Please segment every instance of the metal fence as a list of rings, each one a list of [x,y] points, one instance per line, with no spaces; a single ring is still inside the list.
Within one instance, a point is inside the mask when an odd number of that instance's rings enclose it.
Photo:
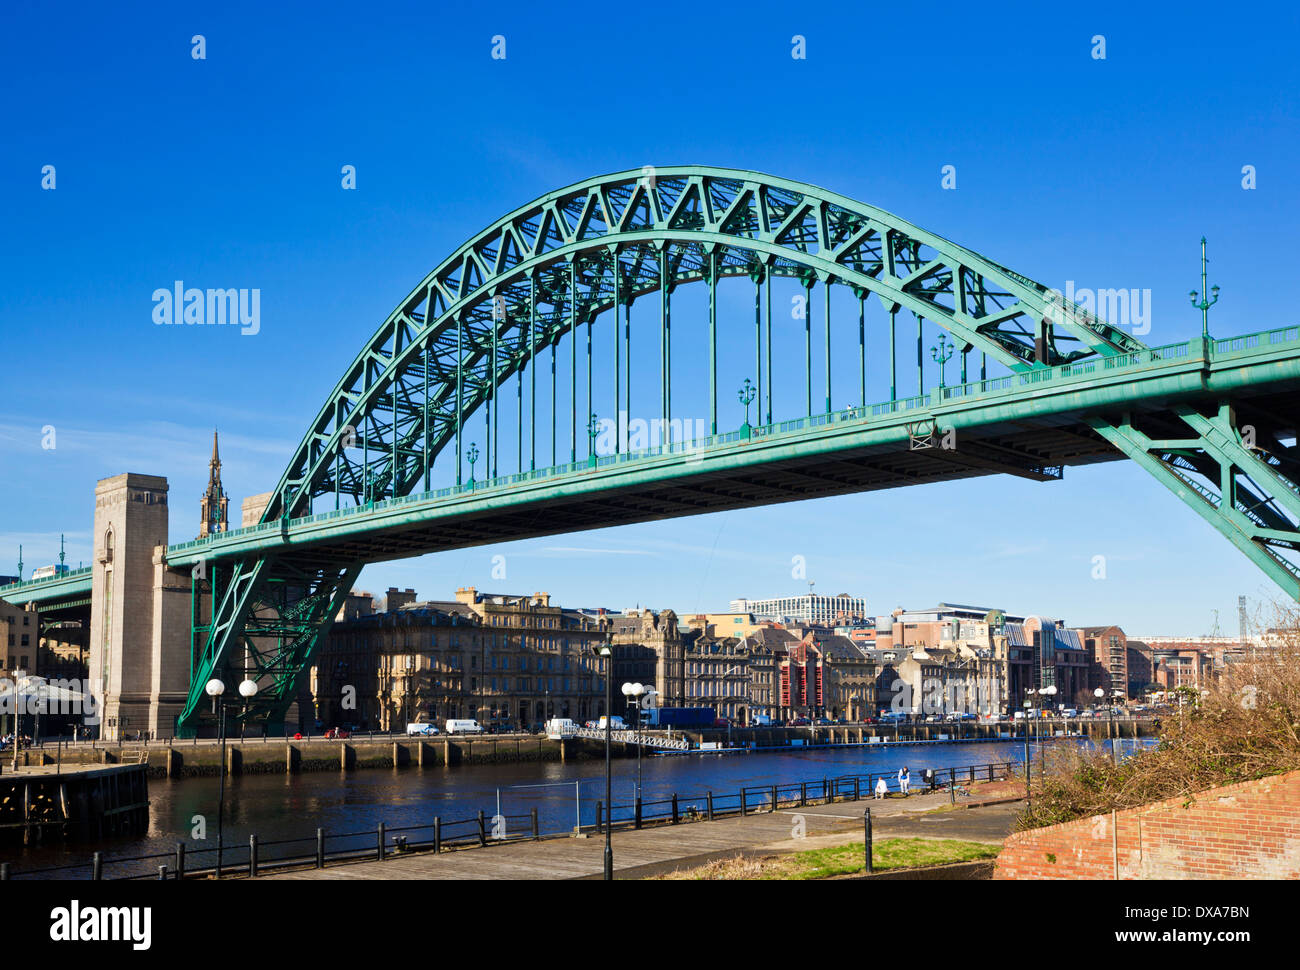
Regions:
[[[487,815],[483,810],[471,818],[451,819],[435,816],[430,823],[390,828],[382,822],[373,830],[332,834],[318,827],[313,834],[297,838],[264,841],[253,833],[245,844],[200,848],[178,841],[173,851],[131,856],[108,856],[96,851],[88,861],[59,866],[17,871],[8,863],[0,863],[0,881],[25,878],[147,880],[222,877],[254,877],[269,871],[307,867],[324,868],[328,862],[383,860],[416,852],[433,852],[533,840],[571,834],[572,829],[542,833],[537,808],[526,814]],[[743,787],[734,792],[680,795],[614,806],[611,820],[602,801],[596,801],[596,825],[581,828],[602,833],[607,822],[614,828],[639,828],[647,824],[680,824],[872,797],[878,779],[896,780],[897,771],[858,775],[844,775],[790,783]],[[1005,761],[934,769],[935,789],[948,790],[954,801],[959,783],[1010,778],[1015,763]]]

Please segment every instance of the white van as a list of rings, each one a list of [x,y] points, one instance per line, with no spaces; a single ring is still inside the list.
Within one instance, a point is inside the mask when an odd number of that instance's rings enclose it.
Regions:
[[[483,728],[475,719],[448,719],[446,722],[446,732],[449,734],[480,734],[485,732]]]
[[[609,718],[611,731],[622,731],[629,730],[623,718],[617,715],[614,715]],[[597,723],[597,728],[602,731],[606,730],[606,716],[601,716]]]
[[[437,735],[439,732],[436,725],[429,723],[408,723],[406,727],[406,734],[409,736],[424,736]]]
[[[578,730],[578,725],[571,718],[552,718],[546,722],[544,729],[549,739],[557,739],[573,735]]]

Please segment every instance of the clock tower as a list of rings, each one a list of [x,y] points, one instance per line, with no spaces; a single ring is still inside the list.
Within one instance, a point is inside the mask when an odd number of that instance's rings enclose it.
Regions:
[[[228,513],[229,499],[221,484],[221,464],[218,452],[217,433],[214,429],[212,456],[210,460],[209,481],[207,488],[201,499],[201,521],[199,538],[229,530]]]

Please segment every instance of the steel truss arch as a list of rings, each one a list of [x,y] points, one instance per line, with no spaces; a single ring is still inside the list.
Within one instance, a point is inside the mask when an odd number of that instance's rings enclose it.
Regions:
[[[1058,364],[1095,354],[1109,355],[1142,349],[1136,339],[1060,300],[1058,293],[986,258],[875,207],[805,184],[749,172],[701,167],[675,167],[602,176],[553,192],[507,215],[465,243],[422,280],[386,319],[344,373],[299,446],[273,494],[262,521],[308,513],[312,499],[330,493],[349,495],[356,503],[408,493],[456,431],[509,379],[573,328],[610,309],[615,298],[614,265],[618,265],[620,303],[651,294],[662,285],[652,253],[673,253],[669,290],[705,279],[707,258],[717,260],[719,278],[764,274],[836,282],[876,296],[888,308],[907,310],[949,331],[960,345],[981,351],[1014,370]],[[570,266],[579,273],[579,312],[570,309]],[[368,460],[372,439],[377,447],[378,471]],[[366,450],[361,466],[347,452]],[[495,343],[496,368],[488,357]]]
[[[486,403],[500,411],[500,391],[542,354],[610,309],[688,284],[747,276],[754,283],[778,277],[849,287],[861,302],[872,293],[892,313],[904,310],[949,332],[959,347],[981,352],[1015,371],[1047,368],[1094,356],[1122,356],[1143,350],[1139,340],[1061,300],[1058,292],[882,210],[809,185],[746,171],[687,166],[604,175],[550,193],[506,215],[463,244],[423,279],[393,310],[353,359],[323,404],[276,486],[260,521],[284,523],[315,511],[313,502],[326,495],[358,505],[413,493],[422,479],[427,492],[432,462]],[[179,730],[193,734],[206,705],[202,687],[210,677],[237,665],[263,685],[254,709],[239,715],[278,724],[296,697],[316,649],[364,563],[287,548],[282,556],[222,560],[211,583],[211,622],[192,621],[196,639],[192,682]]]

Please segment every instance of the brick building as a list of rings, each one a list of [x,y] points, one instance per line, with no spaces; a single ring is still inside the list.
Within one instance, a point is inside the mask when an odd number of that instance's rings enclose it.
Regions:
[[[1106,691],[1109,697],[1129,697],[1129,662],[1128,640],[1123,630],[1117,625],[1087,626],[1076,629],[1090,660],[1089,687],[1094,690],[1099,687]]]

